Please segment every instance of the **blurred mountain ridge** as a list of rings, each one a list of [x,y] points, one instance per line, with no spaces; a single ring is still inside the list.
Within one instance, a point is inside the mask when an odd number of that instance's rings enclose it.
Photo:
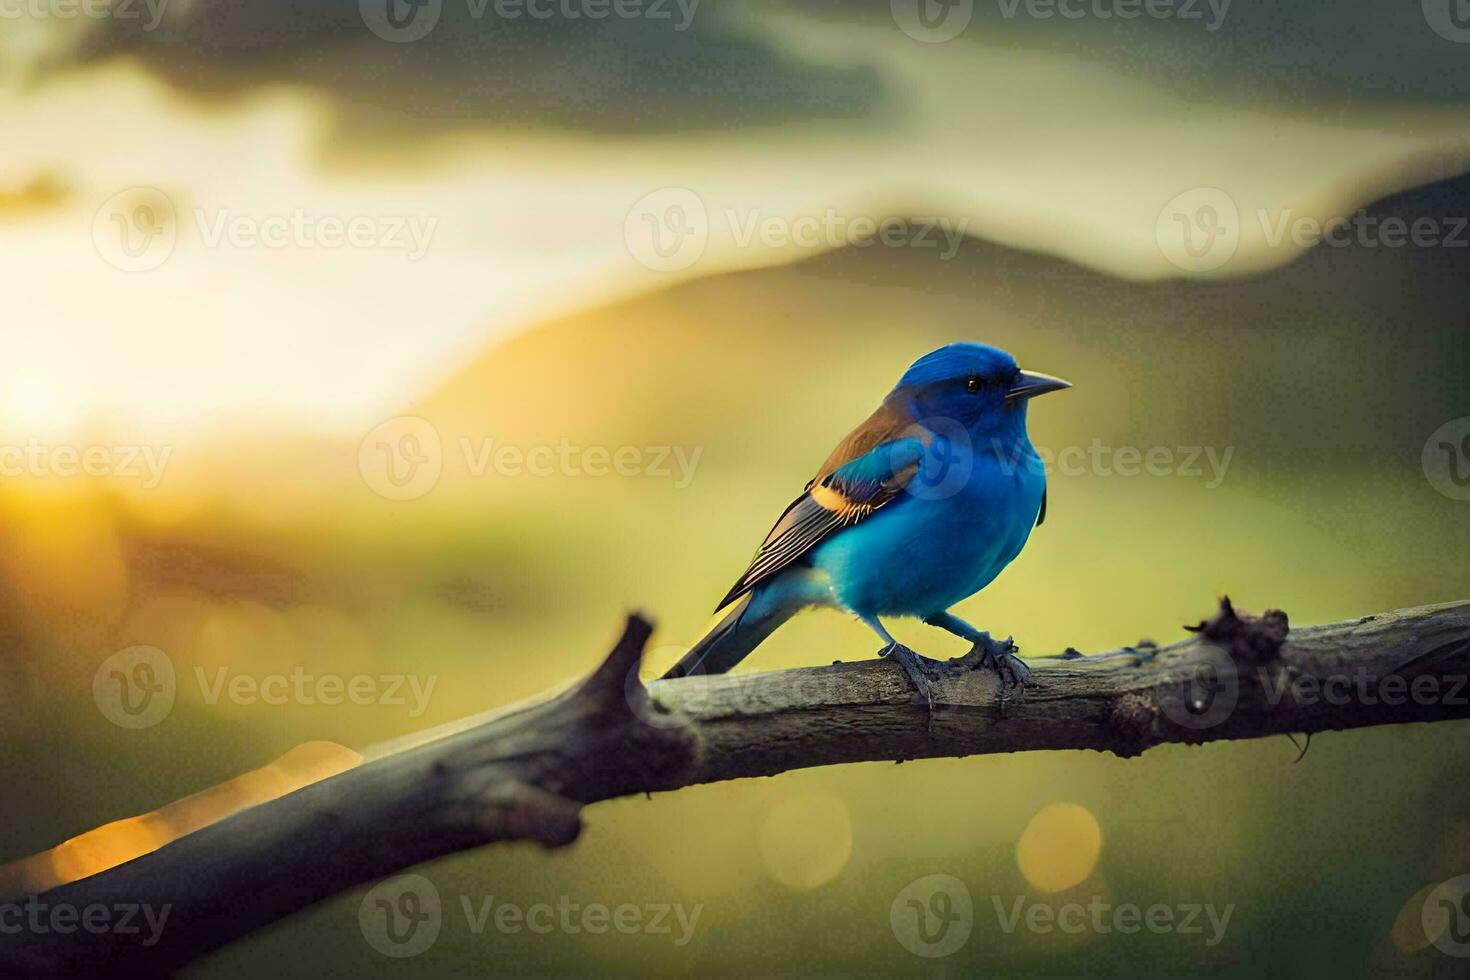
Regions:
[[[1470,342],[1459,314],[1470,302],[1470,174],[1387,197],[1361,210],[1371,222],[1431,220],[1446,244],[1430,248],[1369,243],[1318,244],[1282,268],[1244,279],[1131,282],[1054,258],[970,237],[948,262],[934,248],[851,245],[791,264],[710,276],[540,325],[494,347],[411,409],[451,435],[496,436],[515,441],[656,439],[690,445],[726,439],[739,467],[786,455],[785,441],[800,442],[792,458],[816,458],[879,398],[914,357],[945,342],[975,339],[1008,348],[1026,364],[1073,379],[1078,386],[1044,416],[1066,441],[1190,439],[1216,445],[1240,444],[1267,455],[1314,458],[1339,452],[1401,459],[1458,408],[1464,372],[1443,371],[1446,363],[1470,367]]]

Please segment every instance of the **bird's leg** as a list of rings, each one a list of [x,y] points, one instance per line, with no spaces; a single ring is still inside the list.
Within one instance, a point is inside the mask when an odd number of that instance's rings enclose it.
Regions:
[[[932,671],[939,666],[937,662],[921,656],[914,651],[895,640],[876,617],[859,615],[860,619],[878,634],[885,644],[878,656],[889,658],[900,665],[911,683],[932,712],[934,702],[933,681],[937,677]]]
[[[1005,688],[1025,686],[1030,676],[1030,670],[1016,654],[1017,647],[1009,638],[1003,642],[992,639],[989,633],[978,629],[951,613],[941,612],[925,618],[925,622],[968,640],[973,644],[971,651],[958,661],[966,667],[977,666],[995,670],[1002,681],[1002,695]]]

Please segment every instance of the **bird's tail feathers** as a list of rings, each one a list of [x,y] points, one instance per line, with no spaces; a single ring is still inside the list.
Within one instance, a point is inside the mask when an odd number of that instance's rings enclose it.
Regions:
[[[696,675],[725,673],[741,661],[797,610],[780,603],[772,603],[761,590],[746,593],[719,610],[703,636],[662,678],[667,679]]]

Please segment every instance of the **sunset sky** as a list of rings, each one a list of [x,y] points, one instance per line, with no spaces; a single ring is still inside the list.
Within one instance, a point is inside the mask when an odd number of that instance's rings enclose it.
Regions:
[[[918,356],[956,341],[984,341],[1073,386],[1028,408],[1028,433],[1048,466],[1046,518],[1016,562],[955,614],[1017,644],[1045,683],[1048,656],[1180,640],[1227,595],[1244,611],[1285,610],[1294,631],[1470,596],[1464,455],[1470,453],[1470,35],[1448,0],[1253,3],[1243,0],[130,0],[101,19],[59,16],[69,0],[0,0],[0,728],[14,792],[0,830],[0,893],[91,875],[246,807],[586,677],[634,607],[659,624],[642,672],[655,677],[687,652],[774,519]],[[1134,760],[1066,750],[826,767],[599,804],[574,849],[480,849],[417,868],[455,900],[702,903],[706,914],[687,948],[610,935],[500,936],[460,929],[416,961],[386,958],[362,929],[363,893],[345,893],[214,954],[189,976],[748,974],[1240,975],[1429,976],[1438,955],[1418,917],[1435,885],[1470,869],[1470,730],[1461,722],[1323,732],[1306,756],[1287,738],[1160,748]],[[920,960],[892,927],[891,910],[936,873],[967,883],[987,920],[992,901],[1208,902],[1240,909],[1224,939],[1207,948],[1167,935],[1014,935],[991,922],[953,959]],[[736,669],[750,673],[869,659],[878,640],[856,617],[828,610],[793,618]],[[302,677],[404,679],[415,703],[242,696]],[[893,635],[931,658],[963,654],[965,643],[910,618]]]
[[[607,80],[590,105],[571,104],[532,80],[487,105],[442,105],[410,57],[457,30],[476,36],[483,23],[448,21],[418,45],[393,45],[337,26],[304,33],[284,60],[238,52],[220,75],[159,71],[151,52],[181,38],[203,50],[223,49],[233,20],[203,21],[205,2],[172,9],[159,35],[118,33],[86,58],[57,55],[85,23],[7,22],[7,87],[0,90],[0,131],[12,135],[0,156],[0,248],[5,255],[5,356],[0,361],[0,432],[56,435],[82,427],[169,440],[237,426],[354,432],[397,410],[500,337],[557,313],[727,269],[785,261],[845,243],[891,215],[932,219],[938,249],[947,231],[1053,253],[1123,277],[1238,276],[1292,261],[1299,245],[1270,239],[1285,219],[1341,216],[1386,193],[1461,169],[1470,152],[1470,109],[1449,97],[1462,77],[1407,49],[1463,55],[1462,46],[1435,36],[1415,10],[1399,31],[1378,29],[1347,54],[1324,48],[1316,84],[1263,91],[1225,83],[1258,58],[1257,87],[1290,25],[1240,9],[1217,25],[1143,20],[1125,27],[1159,58],[1144,66],[1117,46],[1121,23],[1040,25],[981,11],[954,40],[926,44],[901,31],[883,3],[817,19],[800,4],[699,9],[688,32],[670,28],[658,52],[673,88],[619,82],[618,58],[578,33],[570,41]],[[1162,242],[1173,205],[1195,211],[1220,189],[1237,210],[1238,243],[1228,263],[1206,270],[1172,262]],[[771,70],[769,117],[734,112],[702,77],[717,66],[724,72]],[[148,198],[169,229],[133,272],[117,251],[117,233]],[[649,259],[650,226],[692,199],[703,209],[690,251]],[[669,106],[702,117],[704,124],[668,129],[639,121]],[[364,222],[357,245],[331,239],[330,225]],[[353,73],[331,71],[335,50],[351,46]],[[395,96],[394,72],[413,79]]]

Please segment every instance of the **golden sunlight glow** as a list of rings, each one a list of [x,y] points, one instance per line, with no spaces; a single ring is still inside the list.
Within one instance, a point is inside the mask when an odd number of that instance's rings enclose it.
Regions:
[[[1100,826],[1089,810],[1075,803],[1050,804],[1033,816],[1021,836],[1016,849],[1016,859],[1020,870],[1032,887],[1047,893],[1062,891],[1081,883],[1091,875],[1100,855],[1102,840]]]
[[[547,318],[719,272],[803,259],[858,238],[852,220],[910,213],[952,215],[963,232],[1143,280],[1179,275],[1155,241],[1160,209],[1183,188],[1221,184],[1247,216],[1293,202],[1301,215],[1333,215],[1432,175],[1416,162],[1432,155],[1446,172],[1470,142],[1417,135],[1466,131],[1464,110],[1437,104],[1276,115],[1194,106],[1111,67],[994,44],[979,59],[968,46],[913,45],[893,31],[780,19],[779,43],[837,63],[879,64],[916,103],[900,125],[782,130],[763,140],[704,130],[664,137],[520,133],[512,141],[485,134],[418,143],[401,157],[325,147],[336,107],[321,94],[283,85],[206,111],[133,65],[111,62],[0,101],[0,131],[27,133],[0,171],[0,184],[28,202],[0,215],[0,247],[11,257],[6,330],[68,365],[78,398],[28,394],[28,411],[138,420],[172,435],[268,415],[353,431],[425,392],[470,350]],[[218,230],[297,213],[310,218],[386,215],[417,219],[424,234],[348,250],[295,235],[267,247]],[[667,268],[650,259],[627,223],[640,207],[690,193],[708,218],[695,261]],[[1246,223],[1232,272],[1259,271],[1295,258],[1296,247],[1270,247],[1255,223]],[[844,219],[812,241],[748,234],[749,228],[835,216]],[[1006,91],[1006,99],[954,99],[955,91]],[[147,201],[150,235],[128,223]],[[43,178],[61,193],[22,193]]]
[[[0,893],[43,890],[98,873],[151,852],[176,839],[249,807],[284,795],[302,787],[355,767],[361,762],[361,755],[333,742],[310,742],[296,747],[272,763],[152,812],[110,823],[66,841],[49,851],[0,867]]]
[[[767,871],[771,877],[793,891],[804,892],[815,890],[836,878],[846,866],[852,855],[853,834],[849,810],[844,800],[826,793],[811,793],[786,799],[777,804],[764,820],[760,836],[760,847]]]
[[[54,436],[70,431],[82,420],[76,403],[70,396],[64,394],[60,382],[53,378],[30,377],[22,375],[0,383],[0,428],[18,433],[32,434],[39,437]]]
[[[10,529],[5,548],[0,549],[0,577],[5,581],[9,596],[42,621],[60,622],[81,614],[100,621],[111,620],[125,605],[128,575],[113,518],[88,488],[73,481],[34,484],[35,493],[8,495],[0,504],[0,518]]]

